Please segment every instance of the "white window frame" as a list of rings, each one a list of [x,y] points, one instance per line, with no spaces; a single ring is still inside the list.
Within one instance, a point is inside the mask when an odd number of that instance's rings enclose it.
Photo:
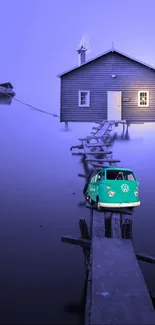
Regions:
[[[79,90],[78,101],[79,107],[90,107],[90,91],[86,90]],[[83,92],[88,94],[88,103],[86,104],[81,104],[81,93]]]
[[[149,107],[149,91],[147,90],[142,90],[138,91],[138,107]],[[147,104],[145,105],[141,105],[140,102],[140,94],[143,93],[147,93]]]

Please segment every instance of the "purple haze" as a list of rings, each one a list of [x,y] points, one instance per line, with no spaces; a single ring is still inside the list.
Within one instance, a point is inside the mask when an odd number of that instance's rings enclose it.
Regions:
[[[70,132],[64,132],[64,126],[60,124],[58,119],[31,110],[13,100],[11,106],[0,105],[0,150],[1,154],[0,165],[0,178],[1,182],[0,195],[0,284],[1,291],[0,314],[0,324],[49,324],[76,325],[81,322],[81,315],[65,313],[64,306],[70,303],[80,304],[84,282],[84,265],[82,250],[78,247],[62,244],[60,240],[61,235],[72,235],[79,236],[78,221],[80,217],[86,217],[90,221],[88,209],[78,207],[78,203],[83,200],[83,191],[84,180],[77,177],[78,173],[83,172],[83,168],[80,162],[80,157],[71,156],[70,146],[78,144],[78,138],[89,133],[92,125],[78,124],[70,124]],[[59,97],[60,85],[56,75],[77,64],[77,57],[76,48],[83,34],[88,32],[92,43],[92,49],[89,58],[99,54],[110,48],[113,40],[119,50],[155,66],[154,25],[154,1],[148,1],[144,4],[139,1],[70,1],[50,0],[16,1],[1,2],[1,75],[0,82],[9,81],[14,85],[18,98],[48,112],[59,114]],[[117,141],[113,146],[114,156],[121,159],[124,166],[133,168],[138,178],[142,177],[141,190],[142,205],[136,209],[134,216],[134,244],[137,251],[153,254],[155,245],[154,234],[155,223],[154,216],[154,185],[155,179],[154,172],[155,158],[153,153],[155,132],[155,124],[150,124],[143,126],[133,126],[129,128],[130,141]],[[154,267],[143,264],[143,269],[150,289],[155,290],[153,281]]]

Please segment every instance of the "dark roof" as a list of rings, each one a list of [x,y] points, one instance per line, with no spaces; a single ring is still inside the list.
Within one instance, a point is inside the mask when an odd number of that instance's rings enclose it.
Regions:
[[[102,57],[106,55],[107,54],[112,53],[116,53],[125,57],[131,60],[143,65],[144,66],[153,70],[155,70],[155,67],[152,66],[141,61],[127,55],[115,49],[111,49],[107,51],[92,59],[87,61],[83,64],[79,66],[77,66],[73,68],[66,71],[65,71],[57,76],[58,77],[60,77],[69,73],[70,72],[74,71],[81,68],[82,67]]]
[[[7,83],[1,83],[0,86],[13,89],[13,87],[11,83],[9,82],[5,82]]]

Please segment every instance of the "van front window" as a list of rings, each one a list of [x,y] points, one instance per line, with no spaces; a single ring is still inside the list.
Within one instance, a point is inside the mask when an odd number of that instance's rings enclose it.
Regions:
[[[125,180],[134,181],[135,179],[135,178],[132,172],[128,171],[123,171],[123,176]]]
[[[131,181],[133,180],[134,182],[135,178],[132,172],[128,171],[118,170],[107,170],[106,172],[106,176],[107,180],[127,180]]]

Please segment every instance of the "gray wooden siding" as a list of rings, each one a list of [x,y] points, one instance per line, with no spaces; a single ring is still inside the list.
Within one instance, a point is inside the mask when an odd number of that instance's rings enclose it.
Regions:
[[[91,122],[107,118],[107,91],[122,91],[122,115],[122,119],[136,121],[155,121],[155,71],[152,70],[142,65],[116,53],[110,53],[84,66],[61,77],[61,109],[60,118],[61,122],[66,121],[76,121]],[[90,107],[78,107],[78,90],[90,90]],[[149,90],[149,108],[142,108],[138,107],[138,90]],[[123,98],[129,98],[129,102],[124,102]],[[117,77],[113,79],[111,75],[116,73]]]

